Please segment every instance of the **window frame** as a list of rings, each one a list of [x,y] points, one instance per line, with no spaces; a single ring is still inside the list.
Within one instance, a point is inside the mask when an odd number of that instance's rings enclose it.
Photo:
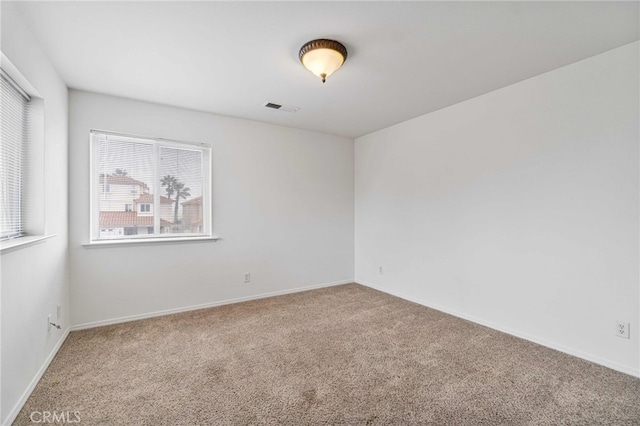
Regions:
[[[0,67],[0,77],[9,88],[10,93],[6,93],[9,100],[16,97],[20,99],[19,103],[20,115],[19,124],[15,124],[16,120],[9,120],[5,123],[3,118],[3,129],[5,124],[13,123],[13,131],[16,125],[19,129],[19,138],[8,137],[6,147],[0,145],[0,156],[4,156],[5,148],[7,153],[18,153],[13,155],[14,161],[2,162],[9,167],[8,179],[5,183],[12,188],[6,190],[9,195],[7,205],[10,217],[18,220],[9,219],[10,225],[7,229],[0,230],[0,241],[9,241],[27,236],[26,213],[28,181],[30,134],[30,119],[31,97],[11,76],[8,72]],[[15,118],[14,114],[6,114],[5,117]],[[11,154],[7,154],[8,158],[12,158]],[[4,210],[4,204],[0,207]],[[10,184],[13,180],[14,184]]]
[[[25,235],[9,239],[0,240],[0,254],[22,249],[45,241],[58,235],[49,231],[46,225],[45,194],[48,184],[45,178],[45,132],[44,117],[45,113],[44,98],[39,92],[2,51],[0,51],[0,63],[4,72],[30,97],[28,135],[29,143],[27,149],[24,173],[28,190],[23,195],[24,206],[23,215]]]
[[[200,143],[146,136],[129,133],[91,129],[89,133],[90,176],[89,223],[89,242],[83,246],[112,245],[138,243],[152,243],[172,241],[192,241],[211,240],[216,241],[220,238],[213,235],[212,205],[212,174],[213,158],[211,145],[206,143]],[[161,188],[158,173],[159,147],[193,150],[202,152],[202,166],[203,232],[197,233],[168,233],[124,235],[114,238],[100,237],[99,211],[100,193],[99,186],[97,145],[99,140],[99,135],[106,135],[117,141],[144,143],[154,146],[154,167],[155,171],[154,196],[154,201],[146,204],[160,205]],[[137,209],[133,206],[132,211],[139,211],[143,203]],[[155,208],[151,208],[156,217]],[[158,218],[161,212],[158,208]]]

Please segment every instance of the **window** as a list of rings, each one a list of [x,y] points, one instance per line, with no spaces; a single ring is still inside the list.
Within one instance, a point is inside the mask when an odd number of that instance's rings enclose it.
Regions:
[[[210,174],[211,154],[209,145],[135,136],[101,131],[91,131],[92,166],[91,181],[91,240],[138,239],[154,239],[172,237],[211,237],[211,193]],[[99,232],[110,228],[122,228],[124,232]],[[110,189],[108,199],[100,195],[107,185]]]
[[[0,70],[0,89],[2,116],[0,131],[0,241],[25,235],[25,222],[24,202],[25,179],[27,163],[29,124],[29,112],[30,98],[4,71]]]

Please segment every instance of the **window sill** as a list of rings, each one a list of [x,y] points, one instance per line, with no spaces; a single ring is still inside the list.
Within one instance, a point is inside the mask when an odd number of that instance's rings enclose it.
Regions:
[[[136,245],[152,245],[164,243],[177,243],[200,242],[215,242],[221,239],[220,237],[212,236],[207,236],[205,237],[178,237],[142,239],[108,240],[93,241],[91,242],[82,244],[83,247],[89,248],[102,247]]]
[[[48,239],[55,237],[58,234],[47,234],[49,235],[26,236],[3,241],[0,242],[0,254],[12,251],[17,250],[43,242]]]

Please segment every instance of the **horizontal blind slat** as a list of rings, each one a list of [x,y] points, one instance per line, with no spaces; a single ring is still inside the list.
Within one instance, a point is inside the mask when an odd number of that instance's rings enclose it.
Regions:
[[[210,184],[203,181],[209,175],[209,171],[204,172],[205,158],[209,158],[209,148],[203,144],[184,143],[156,138],[142,137],[91,130],[93,159],[92,174],[93,179],[92,194],[92,240],[107,239],[154,238],[169,235],[201,235],[209,232],[209,194],[204,194],[204,188]],[[203,205],[207,207],[207,217],[203,219]]]
[[[0,240],[24,235],[24,172],[26,168],[26,156],[28,142],[29,108],[28,98],[24,96],[22,90],[2,72],[0,80],[0,205]]]

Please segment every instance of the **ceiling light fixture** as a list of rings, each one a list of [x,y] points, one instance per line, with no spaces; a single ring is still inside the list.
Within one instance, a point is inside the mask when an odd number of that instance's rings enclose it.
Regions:
[[[326,81],[326,77],[330,76],[334,72],[346,61],[347,55],[347,51],[344,45],[337,41],[326,39],[317,39],[305,43],[300,49],[299,54],[299,58],[302,64],[311,72],[321,78],[323,83]]]

